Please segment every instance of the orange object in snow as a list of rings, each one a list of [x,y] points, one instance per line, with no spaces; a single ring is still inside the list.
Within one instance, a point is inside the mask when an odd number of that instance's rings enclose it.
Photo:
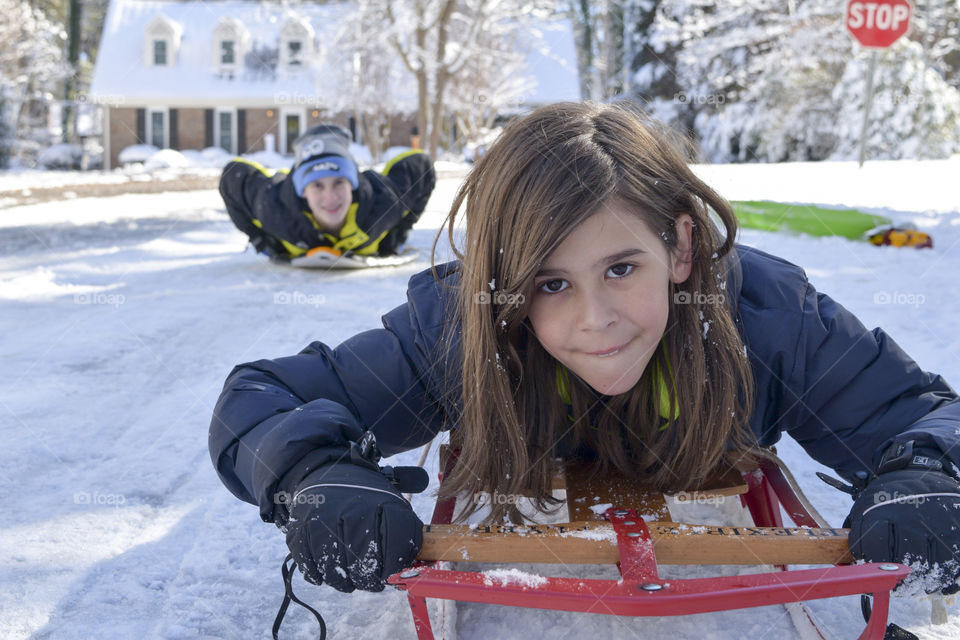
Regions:
[[[334,257],[338,257],[342,256],[342,252],[338,250],[331,247],[319,246],[320,247],[315,247],[307,251],[306,256],[311,256],[323,253],[327,253]]]
[[[879,246],[913,247],[918,248],[933,248],[933,242],[929,234],[913,229],[898,228],[892,227],[884,227],[873,230],[867,233],[868,240],[874,245]]]

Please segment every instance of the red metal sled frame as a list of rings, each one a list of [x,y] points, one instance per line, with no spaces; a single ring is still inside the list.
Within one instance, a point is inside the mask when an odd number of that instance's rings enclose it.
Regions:
[[[675,580],[664,580],[659,577],[652,541],[644,521],[632,510],[610,509],[605,515],[616,531],[621,561],[618,565],[621,580],[546,578],[536,586],[513,584],[494,584],[481,573],[438,569],[435,565],[422,564],[390,577],[388,582],[407,592],[419,640],[434,640],[425,598],[433,598],[534,608],[629,616],[674,616],[762,606],[865,593],[874,594],[873,613],[858,640],[882,640],[886,629],[890,591],[911,572],[907,566],[888,563],[873,563],[798,570],[787,570],[747,575]],[[750,512],[757,526],[782,527],[781,504],[797,526],[818,526],[815,521],[798,500],[778,466],[764,459],[758,470],[743,473],[749,491],[741,499]],[[435,524],[448,524],[452,520],[454,504],[450,501],[438,501],[431,521]],[[447,462],[447,473],[453,467],[454,455]]]

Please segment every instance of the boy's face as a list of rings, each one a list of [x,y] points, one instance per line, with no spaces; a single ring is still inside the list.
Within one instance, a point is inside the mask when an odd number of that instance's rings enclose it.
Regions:
[[[318,179],[311,182],[304,188],[303,196],[315,218],[324,230],[333,233],[338,233],[343,226],[347,212],[352,201],[352,185],[347,179],[337,176],[331,176]]]
[[[677,219],[678,247],[672,256],[665,245],[626,204],[614,201],[605,205],[568,235],[558,248],[548,257],[535,277],[533,299],[529,308],[528,318],[541,345],[550,354],[602,395],[617,395],[630,390],[637,383],[664,335],[668,318],[670,282],[683,282],[690,275],[691,265],[680,258],[689,254],[693,220],[686,214]]]

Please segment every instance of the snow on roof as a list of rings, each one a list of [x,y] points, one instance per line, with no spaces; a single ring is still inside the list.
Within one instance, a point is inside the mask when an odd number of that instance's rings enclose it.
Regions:
[[[352,8],[351,3],[299,3],[295,9],[280,4],[238,0],[191,1],[171,0],[111,0],[105,23],[90,92],[92,101],[110,106],[140,107],[159,106],[205,107],[218,106],[269,107],[286,104],[313,108],[331,105],[345,92],[348,73],[329,73],[330,68],[349,68],[345,55],[332,46],[343,18]],[[301,70],[286,70],[279,64],[274,74],[265,69],[256,70],[243,65],[231,75],[218,69],[214,59],[215,33],[225,18],[236,20],[249,31],[249,52],[267,49],[276,52],[282,31],[296,20],[315,32],[316,53]],[[536,82],[536,88],[526,102],[543,103],[561,100],[576,100],[580,97],[572,28],[568,20],[555,20],[535,30],[545,46],[533,47],[528,57],[528,70]],[[178,50],[172,53],[170,66],[147,65],[144,45],[149,26],[160,16],[183,29]],[[414,86],[402,71],[390,93],[399,111],[413,111],[417,107]]]
[[[109,7],[93,77],[91,95],[96,102],[116,106],[159,106],[173,104],[180,106],[271,106],[285,104],[314,107],[325,105],[324,95],[335,96],[340,88],[325,80],[338,74],[323,74],[324,67],[343,64],[337,51],[328,45],[335,39],[340,18],[350,8],[338,3],[298,5],[295,11],[281,5],[233,0],[198,2],[159,0],[113,0]],[[214,61],[215,31],[224,18],[234,18],[250,33],[249,52],[270,48],[276,53],[282,30],[294,21],[301,21],[314,32],[317,55],[299,70],[253,69],[242,64],[232,77],[218,69]],[[172,55],[170,66],[153,66],[145,63],[144,40],[149,25],[159,14],[183,28],[179,51]]]

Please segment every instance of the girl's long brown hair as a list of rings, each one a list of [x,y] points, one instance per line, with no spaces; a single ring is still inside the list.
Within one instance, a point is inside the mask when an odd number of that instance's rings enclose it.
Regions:
[[[440,496],[473,495],[481,490],[506,496],[532,495],[541,509],[549,508],[555,455],[562,440],[565,450],[592,451],[598,469],[613,468],[667,491],[695,488],[715,467],[729,463],[752,442],[746,427],[753,396],[753,375],[725,297],[727,259],[736,235],[736,221],[729,203],[695,176],[672,136],[629,106],[585,103],[562,103],[546,106],[510,123],[460,187],[447,220],[448,237],[461,264],[455,321],[447,340],[462,340],[461,409],[450,442],[461,450],[457,466],[443,484]],[[694,219],[691,276],[673,289],[666,332],[659,347],[633,390],[616,396],[602,397],[543,350],[525,317],[534,293],[534,277],[545,260],[573,229],[614,198],[628,204],[670,251],[676,251],[676,218],[687,213]],[[490,520],[519,520],[520,515],[510,500],[493,500]],[[465,202],[466,232],[462,250],[455,245],[455,225]],[[558,390],[558,375],[565,378],[571,406],[566,405]],[[727,231],[722,239],[708,215],[712,209]],[[660,407],[662,385],[668,389],[669,406]]]

